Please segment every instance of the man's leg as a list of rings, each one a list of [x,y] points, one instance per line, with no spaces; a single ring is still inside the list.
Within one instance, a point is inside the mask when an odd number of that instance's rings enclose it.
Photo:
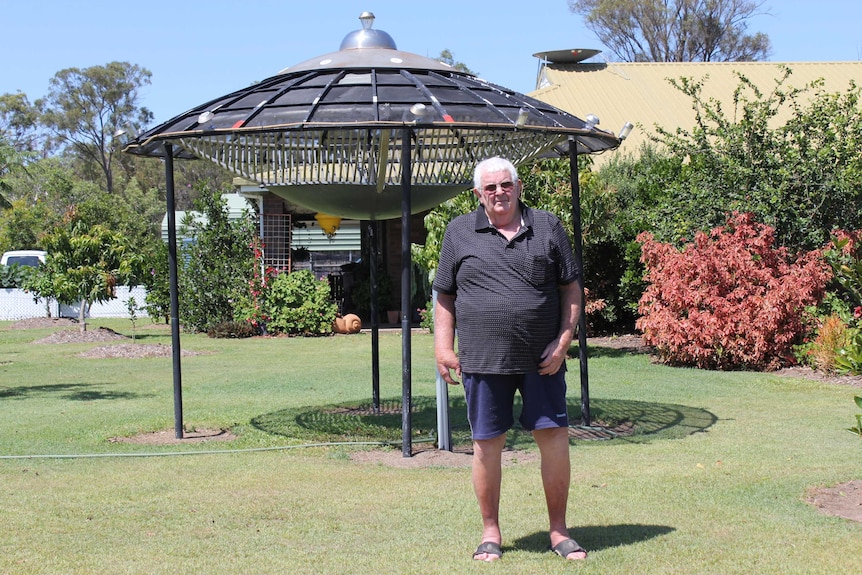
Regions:
[[[566,520],[567,503],[570,484],[570,460],[568,430],[563,427],[534,430],[533,435],[541,453],[541,471],[549,518],[550,541],[552,547],[569,538]],[[586,557],[586,552],[573,552],[568,555],[566,559],[582,559]]]
[[[482,542],[490,541],[498,544],[502,544],[502,537],[499,525],[499,510],[502,474],[501,463],[501,455],[506,439],[506,433],[494,438],[485,440],[474,440],[473,444],[474,452],[472,463],[472,477],[474,489],[478,502],[483,524]],[[473,557],[478,560],[490,561],[500,558],[487,554],[480,554]]]

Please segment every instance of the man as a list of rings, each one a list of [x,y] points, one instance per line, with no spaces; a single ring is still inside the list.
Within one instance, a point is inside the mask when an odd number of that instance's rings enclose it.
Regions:
[[[523,407],[519,420],[525,429],[531,431],[540,451],[542,478],[549,516],[551,549],[566,559],[585,559],[586,551],[569,536],[566,523],[566,511],[570,481],[568,422],[566,407],[565,361],[581,308],[580,276],[567,235],[558,219],[545,211],[530,209],[520,201],[522,185],[513,164],[502,158],[489,158],[475,166],[474,193],[480,202],[477,210],[453,219],[446,228],[433,288],[439,293],[435,310],[435,353],[438,372],[448,384],[458,385],[451,372],[463,379],[473,442],[472,480],[483,522],[482,542],[472,557],[486,562],[500,559],[502,538],[499,522],[501,479],[501,456],[507,432],[514,424],[513,407],[515,390],[521,394]],[[456,326],[458,334],[458,353],[454,348]]]

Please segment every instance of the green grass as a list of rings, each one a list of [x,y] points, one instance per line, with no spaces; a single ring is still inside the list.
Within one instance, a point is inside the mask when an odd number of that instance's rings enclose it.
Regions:
[[[504,559],[498,565],[475,565],[470,559],[480,528],[467,468],[405,469],[351,462],[348,453],[368,446],[303,447],[309,443],[400,439],[400,416],[344,415],[343,407],[368,406],[371,396],[371,337],[367,334],[314,339],[218,340],[183,334],[183,349],[207,352],[182,359],[184,421],[187,428],[226,428],[239,435],[235,441],[154,447],[112,442],[112,438],[174,428],[171,358],[93,360],[76,356],[97,344],[34,345],[48,330],[15,330],[0,322],[0,526],[0,573],[21,574],[417,573],[537,573],[541,572],[725,574],[862,573],[862,524],[821,514],[804,501],[808,488],[862,478],[862,440],[845,430],[854,422],[853,388],[767,374],[709,372],[652,365],[648,357],[594,349],[588,366],[593,417],[608,422],[633,421],[637,434],[611,441],[572,441],[573,476],[569,521],[572,533],[592,553],[585,564],[567,565],[545,550],[547,538],[538,463],[524,462],[505,468],[503,491]],[[432,435],[435,422],[432,336],[412,336],[416,440]],[[397,411],[401,393],[401,339],[396,332],[381,334],[381,394],[386,411]],[[467,441],[461,388],[450,389],[455,440]],[[577,360],[569,360],[570,403],[575,413],[580,402]],[[170,343],[168,331],[138,326],[140,343]],[[509,442],[516,449],[534,449],[527,434],[514,432]],[[129,321],[94,321],[131,335]],[[111,454],[198,453],[160,457],[105,457]],[[8,458],[31,454],[98,457],[68,458]]]

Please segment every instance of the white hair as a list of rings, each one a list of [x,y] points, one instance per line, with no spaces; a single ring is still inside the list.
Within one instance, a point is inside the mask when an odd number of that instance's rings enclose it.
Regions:
[[[513,182],[517,182],[519,178],[516,167],[507,159],[500,157],[492,157],[481,161],[477,165],[474,172],[474,188],[481,191],[482,185],[482,176],[487,173],[499,172],[504,170],[508,171]]]

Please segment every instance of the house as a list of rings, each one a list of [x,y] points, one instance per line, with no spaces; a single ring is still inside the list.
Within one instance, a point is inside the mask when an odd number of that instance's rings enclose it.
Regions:
[[[244,198],[235,193],[222,194],[227,204],[229,219],[233,220],[241,218],[245,212],[254,210],[254,207]],[[188,239],[182,231],[183,223],[188,217],[192,217],[197,223],[205,223],[207,219],[205,215],[199,212],[191,211],[180,211],[175,212],[177,228],[177,237],[182,243]],[[161,238],[163,242],[168,242],[168,217],[166,213],[163,217],[161,225]]]
[[[618,151],[635,155],[657,125],[671,131],[679,127],[687,129],[695,125],[695,116],[690,98],[671,85],[668,80],[686,77],[698,82],[704,79],[702,96],[721,102],[723,110],[730,114],[733,110],[733,93],[739,82],[737,74],[743,75],[767,95],[783,75],[782,66],[787,67],[793,72],[784,85],[800,88],[812,81],[822,79],[826,93],[845,92],[852,82],[862,82],[862,61],[777,63],[773,62],[678,62],[640,63],[598,61],[600,51],[575,49],[536,53],[540,60],[536,90],[528,95],[581,117],[592,114],[598,117],[602,128],[617,133],[629,121],[635,127]],[[779,122],[788,116],[779,115],[775,120]],[[598,155],[594,157],[599,164],[604,157]]]

